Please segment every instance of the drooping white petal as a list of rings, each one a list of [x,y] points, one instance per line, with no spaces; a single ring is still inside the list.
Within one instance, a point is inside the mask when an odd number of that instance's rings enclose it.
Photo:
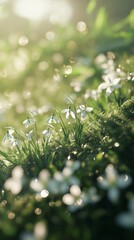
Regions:
[[[100,91],[105,89],[109,86],[105,83],[101,83],[98,87],[99,92]]]
[[[109,95],[113,92],[114,88],[110,86],[110,88],[109,86],[106,90],[106,96],[111,96]]]
[[[113,202],[117,202],[119,198],[119,190],[116,188],[111,188],[109,189],[107,195],[108,193],[108,198]]]
[[[70,110],[66,111],[66,119],[68,119],[70,114],[69,111]]]
[[[75,119],[75,115],[74,112],[71,111],[70,113],[73,119]]]
[[[86,111],[89,112],[93,111],[93,108],[91,107],[86,107]]]

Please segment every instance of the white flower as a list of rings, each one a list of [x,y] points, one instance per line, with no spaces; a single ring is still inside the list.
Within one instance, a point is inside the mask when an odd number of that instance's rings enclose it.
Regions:
[[[52,137],[52,131],[49,129],[47,129],[42,132],[42,133],[44,137],[44,139],[48,141],[49,143]]]
[[[6,134],[3,139],[3,142],[10,141],[14,139],[13,132],[14,134],[14,130],[12,129],[8,129],[10,130],[7,130]]]
[[[15,167],[12,171],[12,177],[8,178],[5,182],[4,185],[5,189],[12,192],[12,194],[17,195],[22,190],[23,178],[23,170],[21,166],[19,166]]]
[[[81,114],[81,118],[84,119],[87,117],[87,113],[91,112],[92,110],[93,112],[93,108],[91,107],[87,107],[84,105],[80,105],[78,109],[77,108],[77,113],[80,113]]]
[[[108,198],[113,202],[117,202],[119,198],[120,193],[119,190],[120,189],[126,188],[131,182],[131,178],[127,175],[126,174],[118,175],[117,171],[114,168],[112,164],[110,164],[105,168],[106,175],[105,177],[99,176],[97,180],[98,180],[99,186],[103,189],[108,190],[107,195],[108,193]]]
[[[49,129],[47,129],[42,132],[42,133],[45,137],[49,138],[52,134],[52,131]]]
[[[98,92],[99,90],[100,92],[105,89],[106,89],[106,95],[108,96],[112,93],[114,89],[120,88],[123,86],[120,84],[119,83],[121,79],[122,78],[116,78],[114,73],[109,73],[111,74],[108,74],[104,76],[103,77],[103,78],[105,82],[100,84],[98,88]]]
[[[131,199],[129,202],[128,206],[129,210],[128,212],[124,212],[118,215],[116,221],[117,223],[123,227],[130,228],[130,229],[134,229],[134,199]]]
[[[33,134],[33,130],[32,130],[27,134],[26,135],[29,141],[30,139],[31,141]]]
[[[67,109],[63,109],[62,112],[62,113],[66,113],[66,119],[68,119],[70,115],[74,120],[76,118],[74,113],[69,106]]]
[[[53,115],[55,114],[51,115],[47,120],[47,123],[52,124],[50,123],[55,123],[55,124],[59,122],[58,119]]]
[[[35,122],[35,120],[31,118],[28,117],[27,119],[23,121],[23,123],[27,129],[31,124],[32,126]]]
[[[20,148],[21,147],[21,143],[18,139],[14,138],[12,138],[11,140],[10,138],[11,145],[14,147],[18,146]]]

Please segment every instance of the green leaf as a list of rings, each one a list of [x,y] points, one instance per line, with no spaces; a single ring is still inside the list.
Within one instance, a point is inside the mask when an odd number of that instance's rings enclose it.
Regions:
[[[87,11],[89,14],[93,12],[96,6],[97,2],[97,0],[90,0],[90,1],[87,7]]]
[[[108,19],[106,11],[104,7],[101,7],[97,15],[97,17],[95,23],[95,32],[97,35],[104,30],[104,29],[107,24],[107,19]]]
[[[130,13],[128,17],[128,21],[131,27],[134,28],[134,8]]]

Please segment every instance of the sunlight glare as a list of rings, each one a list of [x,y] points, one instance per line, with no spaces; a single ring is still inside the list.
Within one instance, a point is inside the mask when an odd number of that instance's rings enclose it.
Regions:
[[[54,23],[63,24],[68,22],[72,15],[72,9],[68,2],[65,0],[16,0],[14,6],[14,12],[18,15],[22,17],[26,18],[30,20],[36,21],[40,21],[44,19],[48,19],[51,23]],[[61,20],[62,18],[62,22]]]
[[[14,10],[16,14],[21,16],[22,17],[27,18],[33,20],[40,20],[45,16],[43,15],[48,14],[50,6],[49,1],[37,0],[17,0],[15,3]]]

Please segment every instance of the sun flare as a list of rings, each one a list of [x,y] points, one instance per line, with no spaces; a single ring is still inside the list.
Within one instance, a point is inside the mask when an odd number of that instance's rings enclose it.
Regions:
[[[59,22],[66,23],[71,18],[72,14],[72,9],[68,2],[65,0],[23,0],[16,0],[14,6],[14,12],[18,15],[25,18],[30,19],[28,20],[40,21],[47,18],[50,22],[54,23],[52,22],[61,23]],[[62,18],[62,22],[61,20]]]

